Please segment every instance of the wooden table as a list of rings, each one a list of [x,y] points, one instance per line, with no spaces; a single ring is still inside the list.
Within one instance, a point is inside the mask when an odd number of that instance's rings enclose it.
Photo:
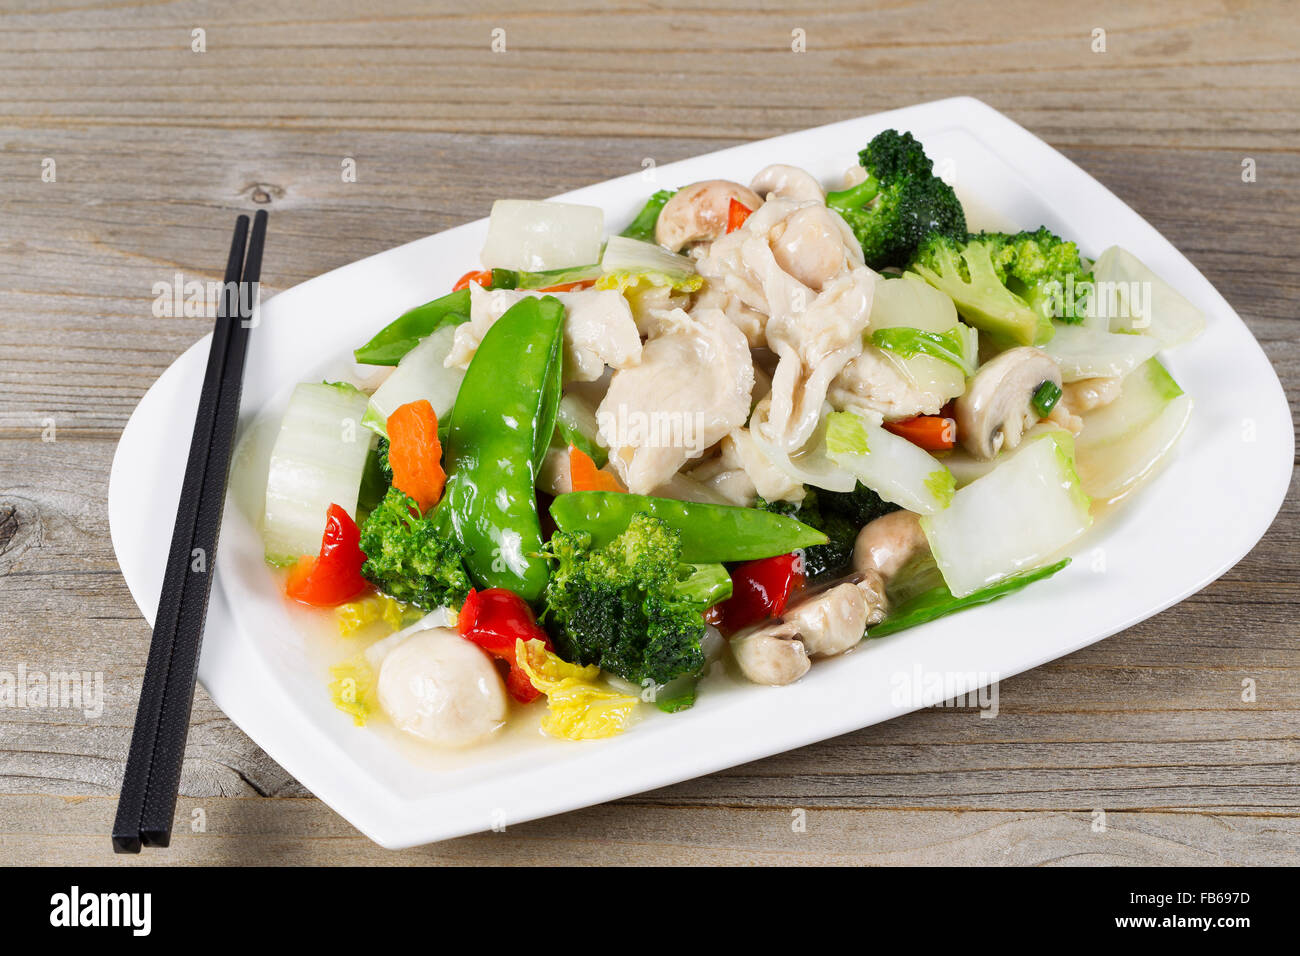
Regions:
[[[874,13],[817,2],[798,12],[754,13],[746,3],[661,3],[655,13],[605,13],[573,0],[438,14],[411,0],[363,20],[352,3],[259,2],[72,5],[4,0],[0,34],[0,171],[0,669],[102,671],[104,713],[0,708],[0,862],[115,862],[107,841],[150,633],[127,592],[110,547],[105,505],[110,462],[121,428],[147,386],[208,327],[208,320],[152,316],[153,284],[175,275],[218,279],[234,209],[273,210],[266,293],[485,213],[495,196],[539,197],[727,145],[948,95],[973,94],[1009,114],[1101,179],[1180,247],[1245,317],[1293,396],[1300,387],[1296,226],[1300,205],[1298,15],[1288,2],[1096,3],[1084,17],[1075,4],[882,3]],[[398,854],[379,850],[299,786],[198,692],[174,847],[141,859],[184,862],[547,863],[1295,863],[1300,857],[1300,664],[1297,495],[1291,494],[1271,531],[1248,557],[1212,587],[1142,625],[1001,685],[1000,718],[981,721],[972,710],[932,709],[777,757],[589,810]],[[1244,159],[1255,160],[1256,182],[1242,182]],[[1258,686],[1254,702],[1241,700],[1245,679]],[[340,175],[350,157],[357,181]]]

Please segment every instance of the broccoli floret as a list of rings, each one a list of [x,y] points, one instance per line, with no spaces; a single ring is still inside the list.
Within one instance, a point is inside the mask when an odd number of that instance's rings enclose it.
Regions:
[[[859,161],[869,175],[863,183],[842,191],[827,193],[827,204],[844,218],[860,242],[867,265],[877,269],[893,266],[905,266],[912,258],[919,244],[931,233],[958,238],[966,236],[967,227],[963,209],[952,188],[933,173],[931,161],[911,134],[890,129],[878,134],[859,154]]]
[[[1015,234],[982,234],[981,238],[998,244],[995,263],[1004,274],[1007,287],[1022,298],[1040,315],[1074,324],[1083,321],[1086,293],[1091,290],[1092,273],[1084,268],[1076,243],[1059,238],[1044,226],[1035,231],[1026,231]],[[1074,290],[1072,308],[1066,308],[1069,290]]]
[[[1049,342],[1054,332],[1051,320],[1054,316],[1068,322],[1082,321],[1077,299],[1090,288],[1091,274],[1083,267],[1076,244],[1058,238],[1044,227],[1032,232],[972,234],[960,240],[935,234],[922,243],[910,268],[953,299],[960,314],[972,325],[990,334],[1000,344],[1034,345]],[[1063,309],[1067,288],[1076,288],[1076,312]]]
[[[675,587],[690,570],[681,564],[678,534],[660,519],[642,513],[634,517],[626,530],[603,548],[592,548],[590,535],[584,532],[556,532],[543,551],[553,562],[542,619],[563,658],[581,664],[595,664],[636,684],[648,680],[662,685],[679,676],[699,671],[705,662],[699,639],[704,635],[703,606],[676,594]]]
[[[361,528],[360,546],[367,559],[361,569],[362,575],[382,591],[396,599],[429,610],[445,606],[460,606],[472,585],[462,559],[462,550],[438,508],[420,516],[415,501],[396,488],[390,487],[382,500],[366,519]]]
[[[804,549],[804,572],[809,581],[841,574],[850,567],[857,536],[862,527],[877,517],[898,510],[898,506],[884,501],[872,490],[859,483],[853,491],[842,493],[808,489],[800,503],[756,501],[755,507],[794,517],[826,534],[829,542]]]

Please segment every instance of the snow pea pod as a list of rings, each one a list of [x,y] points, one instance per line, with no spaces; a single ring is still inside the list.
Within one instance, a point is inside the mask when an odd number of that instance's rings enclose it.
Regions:
[[[469,320],[471,297],[469,288],[462,288],[405,312],[373,337],[369,342],[353,351],[357,363],[375,365],[396,365],[402,357],[424,338],[441,327],[462,324]],[[512,289],[516,287],[517,274],[509,270],[492,269],[490,289]]]
[[[868,638],[883,637],[964,609],[989,602],[1019,590],[1036,581],[1051,577],[1070,563],[1070,559],[1066,558],[1049,566],[1017,573],[960,598],[954,597],[946,585],[942,584],[914,596],[895,607],[881,623],[869,629]]]
[[[591,533],[595,546],[603,546],[627,528],[633,516],[644,512],[659,518],[678,531],[684,562],[701,563],[754,560],[788,553],[798,549],[826,543],[827,536],[791,517],[757,509],[611,492],[585,491],[559,495],[552,504],[549,512],[560,530]]]
[[[354,359],[361,364],[393,366],[422,339],[443,326],[461,324],[469,320],[470,294],[468,288],[448,294],[407,311],[374,336],[371,340],[354,351]]]
[[[631,223],[619,235],[643,241],[653,242],[655,238],[655,231],[659,215],[665,205],[674,194],[676,190],[660,190],[653,194]]]
[[[558,398],[564,306],[557,299],[550,297],[521,299],[487,331],[468,368],[453,409],[445,448],[449,476],[443,505],[449,514],[454,533],[466,551],[465,565],[478,586],[507,588],[531,603],[540,599],[548,578],[548,564],[537,555],[543,543],[535,489],[540,449],[544,450],[553,431]]]

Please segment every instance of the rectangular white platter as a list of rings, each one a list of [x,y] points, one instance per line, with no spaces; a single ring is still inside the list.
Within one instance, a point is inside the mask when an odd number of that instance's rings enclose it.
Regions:
[[[326,668],[292,620],[261,557],[260,504],[231,481],[199,677],[219,706],[285,769],[369,837],[387,847],[406,847],[554,814],[666,785],[855,730],[940,701],[904,692],[917,674],[974,674],[1003,679],[1079,649],[1157,613],[1209,584],[1245,555],[1270,525],[1290,483],[1294,438],[1289,408],[1271,365],[1241,319],[1187,259],[1123,202],[1052,148],[977,99],[956,98],[837,123],[657,167],[652,182],[640,172],[554,198],[603,207],[610,232],[630,220],[651,191],[713,177],[745,181],[769,162],[793,163],[834,184],[870,137],[888,126],[913,131],[957,190],[975,226],[1033,228],[1042,224],[1076,241],[1089,257],[1116,243],[1132,251],[1208,316],[1204,336],[1164,356],[1169,369],[1197,406],[1171,463],[1082,542],[1069,569],[1012,597],[863,645],[842,657],[821,662],[800,682],[780,689],[722,683],[689,711],[671,716],[653,712],[620,738],[579,743],[518,736],[464,760],[419,760],[383,734],[357,727],[329,703]],[[351,370],[350,351],[406,309],[440,295],[476,261],[487,229],[484,218],[335,270],[268,299],[252,338],[240,420],[245,437],[275,420],[290,386]],[[185,461],[181,443],[190,435],[210,336],[180,356],[149,390],[126,425],[113,465],[109,501],[112,541],[131,593],[152,624]],[[249,442],[235,471],[258,466]],[[273,227],[266,268],[275,269]]]

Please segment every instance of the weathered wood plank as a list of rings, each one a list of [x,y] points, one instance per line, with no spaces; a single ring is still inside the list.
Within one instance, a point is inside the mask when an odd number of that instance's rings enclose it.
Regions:
[[[323,864],[376,865],[753,865],[1121,865],[1139,863],[1164,865],[1285,864],[1300,850],[1300,818],[1293,814],[1091,813],[1037,813],[867,810],[828,810],[789,805],[767,809],[646,806],[626,801],[408,851],[388,852],[368,842],[317,801],[300,799],[263,800],[244,798],[205,801],[182,798],[169,855],[196,864],[247,865]],[[158,853],[132,857],[113,856],[106,837],[114,806],[109,799],[6,796],[0,798],[0,847],[4,861],[19,865],[86,864],[149,865]]]
[[[1128,145],[1138,136],[1146,146],[1289,149],[1295,120],[1294,81],[1299,26],[1284,0],[1226,5],[1215,2],[1093,5],[1085,19],[1074,7],[1020,1],[991,5],[904,3],[831,6],[803,1],[765,12],[746,2],[657,4],[653,11],[611,10],[577,2],[496,4],[491,11],[405,0],[376,15],[347,4],[300,5],[244,1],[214,9],[194,3],[51,9],[38,5],[7,17],[0,41],[4,55],[0,113],[14,125],[61,128],[156,125],[170,128],[271,126],[305,130],[514,131],[522,125],[543,126],[552,136],[641,135],[751,138],[943,96],[978,95],[1063,145]],[[206,54],[190,51],[194,28],[206,29]],[[1093,29],[1106,29],[1106,52],[1093,52]],[[802,31],[806,52],[794,53],[795,30]],[[1133,124],[1136,111],[1159,121]]]

